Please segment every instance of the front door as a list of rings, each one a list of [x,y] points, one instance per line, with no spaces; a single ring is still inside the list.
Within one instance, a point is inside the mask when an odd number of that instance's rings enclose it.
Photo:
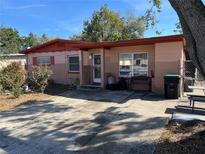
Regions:
[[[93,57],[93,82],[96,83],[101,83],[101,55],[99,54],[94,54]]]

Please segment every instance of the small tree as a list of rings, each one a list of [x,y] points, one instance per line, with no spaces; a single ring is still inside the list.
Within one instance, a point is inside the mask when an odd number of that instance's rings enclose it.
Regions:
[[[72,78],[70,79],[71,83],[72,84],[70,84],[72,88],[76,88],[79,84],[80,86],[80,79],[78,78]]]
[[[52,73],[52,71],[46,67],[36,66],[32,68],[32,74],[30,79],[30,83],[33,90],[38,91],[44,92],[45,89],[48,84],[48,80]]]

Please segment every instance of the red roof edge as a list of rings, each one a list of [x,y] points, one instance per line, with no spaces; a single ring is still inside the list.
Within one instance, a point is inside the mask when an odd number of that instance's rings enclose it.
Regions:
[[[33,47],[22,50],[21,52],[26,54],[27,53],[34,50],[44,47],[45,47],[57,42],[64,41],[63,39],[55,39],[50,41],[49,41],[43,44],[38,45]]]
[[[60,39],[55,39],[50,41],[49,41],[43,44],[37,45],[37,46],[22,50],[21,53],[23,53],[27,54],[33,52],[35,52],[35,50],[45,47],[46,47],[58,42],[72,44],[79,44],[83,41],[74,40],[70,40]],[[84,42],[89,44],[91,42]]]
[[[143,45],[148,45],[158,43],[175,42],[182,41],[185,45],[185,41],[183,35],[172,35],[168,36],[164,36],[147,38],[134,39],[130,40],[126,40],[110,42],[89,42],[73,40],[55,39],[40,45],[27,49],[23,50],[22,52],[26,54],[30,53],[35,52],[35,50],[45,47],[46,47],[54,43],[61,42],[63,42],[69,44],[69,50],[73,49],[74,50],[86,49],[103,48],[107,48],[124,46],[128,46]]]
[[[126,40],[111,42],[97,42],[94,44],[85,44],[87,43],[75,45],[75,47],[82,49],[86,49],[99,48],[109,48],[114,47],[127,46],[144,45],[148,45],[158,43],[175,42],[182,41],[184,44],[184,39],[183,35],[172,35],[168,36],[162,36],[158,37],[144,38],[138,39]]]

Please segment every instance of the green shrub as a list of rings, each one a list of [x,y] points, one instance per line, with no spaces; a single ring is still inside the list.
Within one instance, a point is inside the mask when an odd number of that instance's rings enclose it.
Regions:
[[[13,87],[14,86],[18,85],[19,87],[25,83],[26,77],[26,72],[22,65],[21,66],[21,62],[13,62],[10,64],[2,70],[0,74],[1,74],[0,77],[0,83],[3,87],[5,90],[9,90],[11,91]]]
[[[26,72],[21,63],[22,62],[13,62],[1,70],[0,75],[0,85],[2,85],[3,92],[5,90],[7,90],[13,93],[13,90],[19,88],[20,91],[20,87],[25,83],[26,77]]]
[[[14,86],[12,89],[12,93],[15,98],[18,98],[22,93],[22,91],[20,87],[18,86]]]
[[[0,83],[0,94],[3,93],[3,87]]]
[[[11,91],[12,90],[13,82],[12,83],[13,80],[10,75],[1,73],[0,78],[0,83],[2,86],[3,90],[7,90]]]
[[[80,85],[80,79],[78,78],[71,78],[70,80],[72,88],[73,87],[78,87],[76,86]]]
[[[51,76],[52,72],[51,70],[46,67],[36,66],[32,68],[32,72],[31,77],[29,82],[32,89],[36,91],[44,92],[45,89],[48,84],[49,77]]]

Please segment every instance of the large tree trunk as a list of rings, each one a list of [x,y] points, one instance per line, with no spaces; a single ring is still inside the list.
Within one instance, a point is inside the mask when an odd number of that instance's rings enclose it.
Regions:
[[[186,47],[189,54],[190,58],[201,73],[205,78],[205,7],[202,1],[200,0],[169,0],[170,3],[177,13],[179,17],[182,27],[183,32],[186,40]]]

